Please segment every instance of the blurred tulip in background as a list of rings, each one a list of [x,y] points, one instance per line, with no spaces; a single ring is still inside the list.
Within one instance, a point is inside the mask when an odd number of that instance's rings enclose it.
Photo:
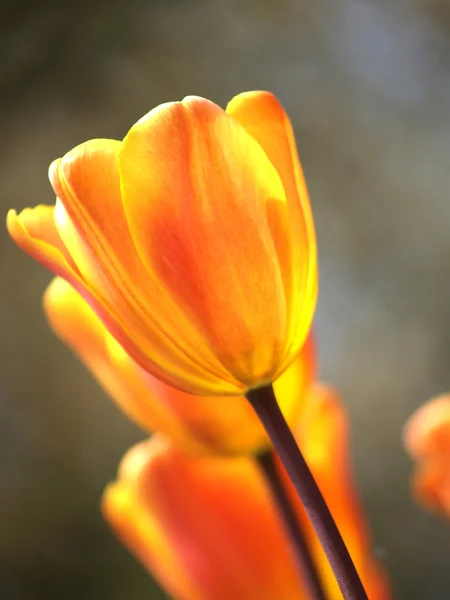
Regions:
[[[422,406],[418,408],[408,421],[404,430],[404,439],[407,450],[416,464],[411,483],[413,496],[426,507],[450,517],[450,394],[444,394],[432,399]]]
[[[158,435],[130,450],[122,461],[117,480],[106,489],[103,502],[103,514],[119,538],[162,584],[175,600],[247,600],[254,598],[265,600],[299,600],[308,598],[291,554],[289,541],[257,462],[246,458],[223,459],[212,457],[193,457],[182,452],[168,439]],[[370,600],[388,600],[390,596],[386,575],[374,557],[369,534],[354,485],[349,462],[347,420],[344,410],[335,392],[323,386],[316,386],[311,390],[307,400],[308,411],[296,423],[297,439],[337,522],[365,586]],[[320,574],[329,600],[342,598],[316,539],[299,504],[297,514],[303,525],[310,549],[320,566]]]

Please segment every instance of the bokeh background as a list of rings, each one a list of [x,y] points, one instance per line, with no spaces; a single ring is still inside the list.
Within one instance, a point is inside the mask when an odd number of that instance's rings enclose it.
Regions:
[[[277,94],[292,117],[316,216],[320,261],[320,297],[316,320],[319,344],[321,377],[339,386],[350,408],[356,475],[372,528],[376,550],[390,572],[396,597],[411,600],[447,600],[450,586],[450,526],[415,507],[408,490],[410,466],[401,446],[401,429],[409,414],[429,396],[450,388],[450,3],[446,0],[234,0],[60,0],[0,1],[0,211],[54,201],[47,179],[47,165],[75,145],[91,137],[123,137],[128,127],[154,105],[190,94],[204,95],[223,105],[235,94],[246,89],[268,89]],[[0,230],[0,599],[5,600],[139,599],[162,598],[142,568],[120,547],[99,516],[99,498],[126,448],[145,436],[120,414],[71,355],[50,333],[41,311],[41,294],[51,276],[21,252]]]

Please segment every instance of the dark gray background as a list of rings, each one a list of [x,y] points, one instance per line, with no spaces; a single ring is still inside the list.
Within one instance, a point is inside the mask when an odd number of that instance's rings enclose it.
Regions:
[[[54,202],[46,174],[49,162],[80,142],[93,137],[122,137],[133,122],[159,102],[194,94],[204,95],[223,105],[240,90],[263,88],[276,92],[292,117],[316,216],[320,262],[320,297],[316,320],[322,377],[340,387],[350,409],[356,473],[379,553],[391,574],[396,597],[411,600],[447,600],[450,581],[450,529],[448,524],[415,508],[407,490],[410,466],[401,446],[401,429],[410,412],[431,395],[450,388],[450,167],[450,4],[446,1],[393,0],[163,1],[117,0],[16,2],[0,2],[0,201],[2,210]],[[41,294],[51,275],[23,255],[0,230],[1,258],[0,328],[0,597],[4,600],[113,598],[119,600],[154,598],[149,577],[116,542],[98,515],[99,496],[125,450],[143,435],[120,414],[65,348],[50,334],[41,311]]]

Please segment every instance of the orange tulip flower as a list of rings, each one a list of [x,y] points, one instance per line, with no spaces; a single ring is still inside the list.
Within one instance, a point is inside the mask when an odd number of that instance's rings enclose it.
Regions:
[[[225,111],[206,99],[195,97],[157,107],[133,125],[123,141],[99,139],[83,143],[50,166],[50,179],[57,197],[55,206],[40,206],[17,213],[10,211],[7,221],[9,232],[19,246],[68,282],[85,298],[114,337],[145,370],[174,387],[193,394],[239,396],[251,388],[272,382],[292,363],[305,343],[315,308],[317,277],[315,235],[308,197],[289,120],[278,101],[270,93],[254,92],[237,96]]]
[[[256,452],[269,445],[268,437],[250,405],[243,396],[229,397],[225,403],[215,402],[212,397],[195,396],[168,386],[145,371],[132,359],[107,330],[102,322],[82,297],[63,279],[55,278],[44,295],[44,308],[52,328],[61,339],[70,346],[82,361],[90,370],[105,390],[126,413],[145,429],[164,433],[186,450],[197,452],[210,452],[226,454]],[[292,424],[303,409],[306,387],[313,381],[315,374],[315,356],[311,335],[298,358],[274,384],[274,388],[287,421]]]
[[[426,507],[450,516],[450,394],[445,394],[432,399],[420,408],[411,416],[404,429],[404,439],[405,445],[410,455],[417,463],[416,469],[412,479],[412,485],[413,495]]]
[[[104,516],[119,538],[152,573],[175,600],[247,600],[252,597],[261,600],[307,600],[307,595],[290,551],[289,541],[262,474],[254,460],[247,458],[192,457],[182,453],[172,442],[161,436],[154,436],[151,440],[135,447],[124,457],[117,480],[106,489],[103,502]],[[367,531],[350,476],[346,446],[346,417],[335,395],[323,388],[317,388],[310,398],[309,415],[305,425],[297,429],[298,440],[343,534],[364,584],[370,600],[386,600],[390,597],[385,575],[371,554]],[[320,572],[330,600],[342,599],[327,565],[320,559],[314,534],[306,528],[311,550],[319,560]]]

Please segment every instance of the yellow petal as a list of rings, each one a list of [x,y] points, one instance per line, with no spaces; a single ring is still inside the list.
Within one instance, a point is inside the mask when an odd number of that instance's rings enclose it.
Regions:
[[[289,208],[287,220],[283,223],[274,220],[273,229],[277,252],[284,283],[288,309],[290,343],[284,360],[289,363],[303,344],[310,327],[315,308],[317,289],[317,263],[315,233],[308,193],[297,152],[293,131],[289,119],[279,101],[271,93],[255,91],[240,94],[229,103],[226,110],[260,145],[277,171],[283,184]]]

